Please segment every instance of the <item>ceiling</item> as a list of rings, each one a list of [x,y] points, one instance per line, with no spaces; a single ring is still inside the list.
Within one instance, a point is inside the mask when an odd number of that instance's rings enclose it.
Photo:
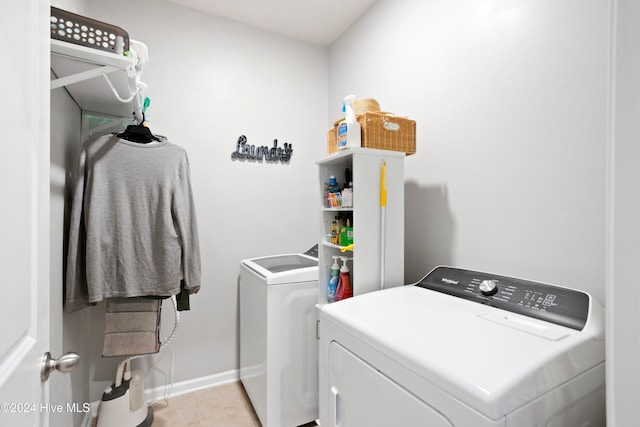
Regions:
[[[334,41],[367,9],[373,4],[376,0],[168,0],[169,2],[266,30],[322,46],[328,46]]]

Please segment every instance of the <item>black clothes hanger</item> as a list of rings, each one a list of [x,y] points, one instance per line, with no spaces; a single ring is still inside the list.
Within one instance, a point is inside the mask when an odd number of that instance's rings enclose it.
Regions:
[[[128,125],[124,132],[118,134],[117,137],[133,142],[145,144],[154,141],[161,141],[161,138],[157,137],[151,133],[151,130],[147,127],[143,125],[145,121],[145,116],[143,111],[143,118],[140,124],[134,125]]]

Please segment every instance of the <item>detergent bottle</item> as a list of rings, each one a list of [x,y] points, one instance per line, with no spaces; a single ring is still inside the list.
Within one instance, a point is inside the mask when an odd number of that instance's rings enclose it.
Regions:
[[[353,296],[353,292],[350,275],[349,269],[347,265],[348,257],[344,256],[340,257],[344,263],[340,269],[339,280],[337,290],[336,289],[335,301],[338,301],[349,298]]]
[[[350,225],[350,221],[347,217],[346,221],[346,225],[340,229],[340,245],[343,246],[348,246],[353,244],[354,243],[353,234],[353,229]]]
[[[337,148],[342,149],[361,146],[361,129],[360,125],[357,121],[353,107],[353,103],[355,99],[355,95],[350,95],[344,98],[342,110],[345,114],[345,119],[339,123],[337,131]]]
[[[328,285],[328,289],[327,298],[329,303],[335,302],[336,298],[336,291],[338,286],[340,270],[340,266],[338,264],[338,260],[339,256],[333,256],[334,261],[332,267],[331,265],[330,277]]]

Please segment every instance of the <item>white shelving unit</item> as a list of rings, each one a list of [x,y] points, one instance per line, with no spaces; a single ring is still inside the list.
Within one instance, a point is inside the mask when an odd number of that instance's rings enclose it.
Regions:
[[[93,112],[116,117],[126,117],[135,118],[139,122],[142,118],[142,102],[136,77],[134,58],[129,56],[120,55],[67,42],[51,39],[51,69],[55,77],[51,81],[51,89],[65,88],[83,111]],[[108,85],[107,78],[112,85],[113,89]],[[122,100],[117,99],[114,90],[118,95]]]
[[[319,305],[327,304],[327,288],[333,255],[348,256],[353,259],[348,263],[350,270],[354,296],[381,289],[382,281],[385,288],[404,285],[404,163],[405,153],[365,148],[352,148],[338,152],[318,162],[319,170],[319,198],[322,208],[322,233],[319,244]],[[331,175],[336,177],[340,186],[344,185],[346,168],[351,169],[353,186],[353,208],[328,208],[324,193],[325,184]],[[331,222],[337,214],[351,218],[354,234],[354,251],[341,252],[341,247],[329,242],[326,235],[331,233]],[[380,204],[380,180],[381,168],[386,161],[386,179],[387,203],[384,216]],[[384,269],[381,269],[381,249],[384,245]],[[382,217],[386,219],[385,236],[382,236]],[[384,280],[380,279],[384,271]]]

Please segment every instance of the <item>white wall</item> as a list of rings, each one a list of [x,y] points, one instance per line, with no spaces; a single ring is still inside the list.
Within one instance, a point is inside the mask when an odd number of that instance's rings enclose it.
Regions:
[[[640,258],[640,198],[639,186],[640,174],[638,163],[640,156],[640,122],[638,118],[640,110],[640,51],[638,44],[640,40],[640,4],[634,0],[616,0],[614,44],[613,106],[609,178],[609,228],[607,276],[607,372],[608,426],[627,427],[640,425],[640,414],[637,408],[637,398],[640,392],[640,365],[640,335],[637,331],[640,324],[640,314],[636,304],[640,297],[640,287],[638,283],[637,265]]]
[[[51,266],[50,284],[51,294],[51,353],[56,357],[68,351],[74,351],[81,355],[81,362],[72,374],[51,376],[51,388],[57,392],[52,393],[53,404],[71,402],[83,403],[87,401],[89,386],[88,378],[91,361],[88,356],[90,351],[86,337],[90,332],[89,323],[90,317],[87,311],[69,314],[63,312],[63,262],[65,258],[63,249],[66,241],[65,231],[68,227],[69,194],[66,190],[71,184],[71,171],[75,169],[81,144],[80,135],[80,110],[63,88],[51,91],[51,130],[50,134],[51,152],[50,246]],[[51,426],[61,426],[78,425],[83,417],[83,413],[51,413]],[[76,424],[71,423],[71,418],[75,418]]]
[[[90,388],[89,374],[92,363],[89,357],[90,351],[89,341],[85,338],[90,334],[90,317],[88,311],[69,314],[63,312],[63,298],[64,290],[63,277],[64,271],[63,266],[66,231],[68,227],[69,187],[72,179],[71,175],[76,166],[81,144],[80,134],[81,124],[81,113],[77,105],[63,88],[51,90],[50,143],[50,299],[51,328],[50,333],[50,351],[55,358],[66,352],[73,351],[81,355],[81,362],[72,373],[61,375],[51,375],[50,382],[52,404],[83,403],[87,402]],[[50,413],[50,424],[54,427],[79,426],[84,417],[83,412]],[[84,13],[84,6],[81,0],[69,0],[59,1],[53,0],[50,5],[63,9],[82,14]]]
[[[203,268],[201,292],[191,298],[191,311],[182,312],[180,329],[173,343],[175,350],[175,382],[183,382],[218,374],[231,373],[238,368],[237,287],[240,259],[277,253],[305,251],[316,242],[320,220],[316,207],[317,170],[314,163],[324,156],[326,123],[328,53],[326,49],[254,29],[163,2],[114,0],[109,2],[90,0],[86,11],[79,10],[84,4],[73,4],[68,9],[123,27],[135,39],[147,44],[151,57],[142,79],[149,85],[151,104],[148,117],[152,131],[168,136],[171,141],[186,148],[189,155],[199,225]],[[98,400],[103,388],[113,380],[116,361],[100,359],[103,332],[100,307],[88,309],[91,314],[84,330],[75,323],[65,325],[65,331],[76,344],[89,340],[83,363],[88,363],[90,372],[81,375],[91,381],[90,400]],[[270,146],[277,137],[280,147],[284,142],[293,143],[294,153],[289,165],[231,160],[231,154],[241,133],[247,135],[250,144]],[[148,371],[147,388],[164,386],[170,369],[170,354],[169,350],[144,362]],[[59,117],[78,121],[74,113],[61,111]],[[170,320],[172,316],[169,306],[162,314]],[[62,156],[64,141],[55,150]]]
[[[150,87],[150,122],[153,132],[164,134],[189,151],[200,231],[204,269],[202,291],[192,298],[192,311],[184,313],[176,341],[175,381],[186,381],[235,370],[238,366],[237,313],[237,279],[241,258],[306,249],[317,239],[316,160],[324,155],[324,135],[329,125],[340,116],[341,98],[348,93],[377,98],[385,110],[409,116],[418,122],[418,153],[406,159],[405,230],[406,281],[416,280],[437,264],[450,264],[520,276],[587,290],[604,303],[605,257],[605,153],[610,1],[606,0],[523,0],[511,3],[482,0],[431,1],[407,0],[380,0],[328,50],[157,1],[89,0],[87,15],[125,28],[132,37],[148,44],[151,58],[143,76]],[[289,166],[232,161],[230,155],[239,134],[247,134],[250,143],[269,145],[274,138],[294,144],[295,154]],[[97,399],[104,384],[113,378],[112,366],[99,359],[99,347],[91,362],[92,400]],[[167,353],[153,358],[147,387],[163,386],[169,362]],[[93,347],[101,345],[99,321],[92,322]]]
[[[608,0],[527,0],[504,2],[489,0],[424,1],[416,0],[380,0],[330,48],[329,123],[338,118],[341,99],[346,94],[377,98],[383,110],[409,116],[417,121],[417,153],[406,160],[405,215],[405,261],[407,282],[416,280],[438,264],[456,265],[555,283],[589,291],[602,303],[604,299],[605,152],[609,13]]]

